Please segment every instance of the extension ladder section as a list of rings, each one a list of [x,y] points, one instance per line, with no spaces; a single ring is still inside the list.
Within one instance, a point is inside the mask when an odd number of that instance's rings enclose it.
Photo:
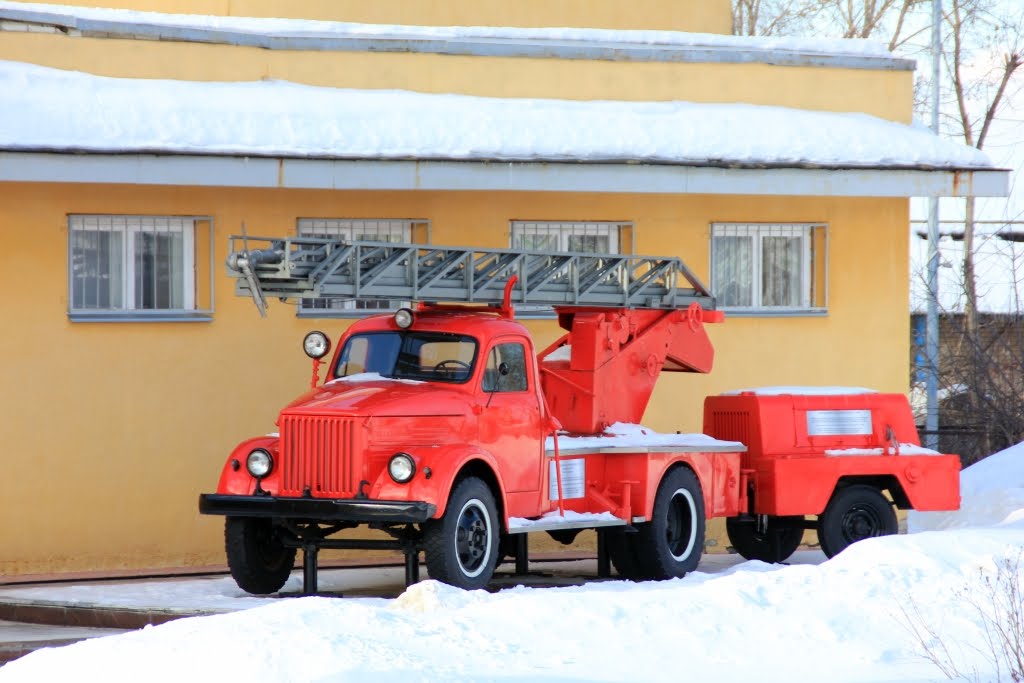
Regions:
[[[291,300],[316,298],[502,304],[506,282],[513,276],[517,278],[510,301],[515,304],[556,306],[561,305],[670,310],[684,308],[696,303],[706,310],[716,307],[708,290],[680,259],[626,255],[474,248],[306,237],[271,238],[232,236],[227,273],[237,279],[236,293],[251,296],[264,316],[268,297]]]

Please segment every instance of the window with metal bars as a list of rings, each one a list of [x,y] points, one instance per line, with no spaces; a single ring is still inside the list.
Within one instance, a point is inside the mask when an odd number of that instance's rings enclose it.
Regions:
[[[344,219],[302,218],[298,221],[298,234],[302,236],[327,237],[350,240],[363,240],[402,243],[429,243],[429,222],[424,220],[406,219]],[[299,307],[299,314],[306,317],[325,317],[358,314],[364,311],[394,310],[410,304],[403,302],[368,300],[346,300],[318,298],[302,300]]]
[[[606,221],[535,221],[513,220],[510,225],[510,244],[512,248],[533,251],[558,252],[573,252],[589,254],[616,254],[632,252],[633,223],[628,222]],[[528,317],[554,315],[551,306],[532,305],[517,305],[517,314]]]
[[[205,319],[212,313],[212,263],[206,271],[198,266],[205,261],[198,256],[212,254],[212,221],[208,218],[170,216],[82,215],[69,215],[69,315],[73,320],[182,319]],[[208,305],[200,310],[196,299],[208,301]]]
[[[631,232],[632,224],[617,222],[564,222],[542,221],[511,221],[511,246],[518,249],[547,251],[618,254],[625,233]]]
[[[711,225],[711,290],[720,307],[738,312],[763,313],[812,313],[827,311],[827,225],[814,223],[792,224],[748,224],[716,223]]]

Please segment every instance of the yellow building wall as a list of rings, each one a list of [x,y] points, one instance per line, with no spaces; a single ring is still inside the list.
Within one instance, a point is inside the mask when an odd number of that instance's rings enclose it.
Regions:
[[[731,318],[711,330],[717,350],[716,368],[709,376],[663,374],[644,422],[659,431],[700,431],[703,395],[735,388],[771,384],[841,384],[905,392],[908,373],[908,257],[905,236],[908,214],[906,200],[521,193],[349,192],[0,183],[0,231],[7,245],[0,280],[7,295],[3,308],[6,328],[0,338],[0,408],[6,483],[0,509],[0,575],[223,565],[222,519],[197,515],[197,495],[214,489],[228,450],[245,437],[271,431],[279,408],[308,385],[310,365],[299,347],[304,332],[319,327],[337,337],[346,321],[297,319],[292,307],[272,301],[268,320],[261,320],[250,300],[235,297],[223,269],[228,239],[244,221],[250,234],[294,234],[297,217],[429,218],[435,243],[507,246],[510,219],[633,221],[638,252],[681,255],[700,277],[707,277],[710,221],[823,221],[829,223],[830,313],[824,317]],[[67,317],[67,213],[104,213],[215,216],[215,313],[208,323],[71,323]],[[541,348],[559,334],[553,322],[527,322]]]
[[[781,67],[764,64],[677,63],[436,55],[430,54],[267,50],[232,46],[117,39],[80,38],[51,34],[0,32],[0,59],[29,62],[60,69],[83,71],[108,76],[206,81],[250,81],[276,79],[321,86],[364,89],[398,89],[432,93],[457,93],[494,97],[651,101],[735,102],[840,112],[857,111],[904,123],[911,121],[913,102],[912,73],[908,71],[884,71],[812,67]]]
[[[253,17],[277,17],[367,23],[437,26],[587,27],[591,28],[675,30],[727,34],[731,32],[731,11],[729,0],[541,0],[291,0],[284,2],[276,0],[69,0],[59,4],[87,7],[117,8],[169,13]]]

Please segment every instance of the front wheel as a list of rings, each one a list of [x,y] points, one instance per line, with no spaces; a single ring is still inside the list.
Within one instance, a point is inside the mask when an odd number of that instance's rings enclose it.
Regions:
[[[699,481],[692,471],[684,467],[680,467],[668,473],[660,483],[656,495],[652,518],[649,523],[641,525],[635,539],[635,547],[643,577],[657,580],[682,577],[688,572],[696,569],[703,551],[705,528],[705,516],[703,495]]]
[[[471,590],[485,587],[492,577],[499,555],[499,526],[494,498],[490,488],[479,478],[469,477],[459,482],[452,490],[445,513],[440,520],[432,520],[424,524],[424,546],[427,569],[433,579],[464,589]]]
[[[225,547],[229,569],[238,586],[249,593],[263,595],[276,592],[284,585],[294,567],[296,550],[285,546],[279,533],[270,519],[225,517]]]
[[[804,516],[766,516],[763,528],[759,528],[756,520],[751,518],[745,519],[731,517],[726,519],[726,530],[730,543],[741,556],[748,560],[758,560],[769,563],[782,563],[794,553],[802,540],[804,533]]]
[[[826,556],[830,558],[847,548],[850,544],[867,538],[895,534],[898,530],[898,523],[895,512],[891,504],[878,489],[867,485],[852,485],[836,490],[818,521],[818,536],[820,545]]]

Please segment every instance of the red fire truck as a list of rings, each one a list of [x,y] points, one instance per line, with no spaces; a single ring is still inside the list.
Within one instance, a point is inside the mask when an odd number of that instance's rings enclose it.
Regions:
[[[277,433],[245,440],[227,457],[216,492],[200,495],[199,512],[224,516],[228,567],[240,587],[254,594],[272,593],[281,589],[302,549],[305,592],[316,592],[317,552],[322,548],[402,550],[406,557],[406,582],[416,582],[421,551],[431,578],[468,589],[485,587],[502,557],[515,557],[517,571],[526,571],[526,533],[543,531],[566,543],[584,528],[598,531],[598,573],[642,580],[681,577],[696,567],[703,551],[706,519],[725,518],[730,543],[746,558],[780,563],[794,552],[807,529],[816,529],[822,550],[830,557],[857,540],[897,532],[895,509],[948,510],[959,506],[959,459],[921,449],[906,397],[865,391],[747,390],[705,399],[704,435],[641,436],[620,426],[640,423],[660,372],[710,372],[714,354],[704,326],[724,319],[709,292],[679,259],[463,248],[295,237],[278,239],[233,237],[228,271],[264,314],[267,299],[370,299],[419,303],[356,321],[342,335],[332,356],[329,336],[312,331],[303,344],[314,365],[311,389],[281,410]],[[540,352],[513,313],[516,306],[552,306],[565,335]],[[384,531],[388,538],[344,537],[357,526]],[[330,356],[324,381],[319,381],[319,365]]]

